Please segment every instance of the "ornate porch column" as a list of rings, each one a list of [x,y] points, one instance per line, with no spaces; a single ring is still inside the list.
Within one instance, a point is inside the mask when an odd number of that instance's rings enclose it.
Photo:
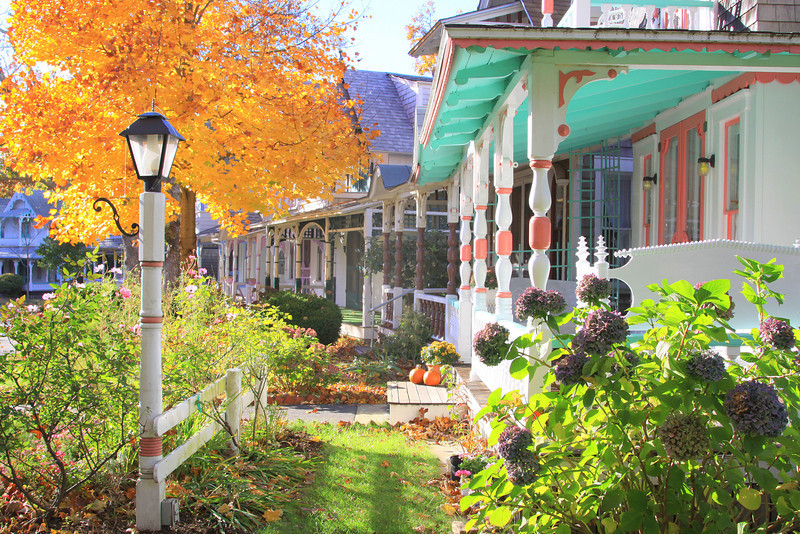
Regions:
[[[484,139],[479,142],[475,155],[475,161],[473,165],[473,188],[475,215],[474,228],[474,249],[473,253],[474,261],[473,265],[475,282],[475,286],[473,298],[474,306],[474,311],[487,311],[487,306],[485,282],[487,270],[488,249],[486,212],[488,208],[489,147],[490,143],[489,139]]]
[[[404,228],[405,200],[396,201],[394,212],[394,220],[396,237],[395,244],[395,254],[394,297],[400,295],[403,289],[402,284],[402,264],[403,260],[402,243]],[[395,328],[400,325],[403,305],[401,298],[393,302],[393,321]]]
[[[273,246],[272,250],[274,270],[273,275],[273,285],[274,289],[279,290],[280,286],[280,276],[278,268],[279,266],[280,242],[281,232],[279,228],[275,227],[273,235]]]
[[[383,201],[382,220],[383,248],[382,260],[383,264],[382,297],[382,303],[388,299],[388,295],[391,290],[391,261],[390,236],[393,218],[393,205],[387,201]],[[389,315],[386,305],[381,309],[382,322],[387,322]]]
[[[513,124],[516,107],[508,107],[500,112],[495,129],[495,160],[494,183],[497,202],[495,213],[496,226],[495,245],[497,256],[495,271],[498,283],[498,291],[496,297],[496,320],[513,320],[512,305],[512,295],[510,289],[510,283],[512,272],[510,257],[513,250],[513,241],[512,234],[509,229],[512,222],[512,214],[510,197],[513,190],[514,169],[513,152]]]
[[[473,171],[475,150],[474,143],[471,142],[466,161],[460,172],[460,214],[461,218],[460,237],[460,276],[461,284],[459,288],[459,342],[458,351],[462,359],[472,361],[472,306],[470,280],[471,272],[472,248],[470,244],[472,235],[470,224],[473,213],[473,190],[472,186],[473,180]]]
[[[335,296],[333,278],[334,254],[332,233],[330,229],[330,219],[326,217],[325,222],[324,240],[325,238],[325,255],[324,268],[325,297],[335,302]]]
[[[457,295],[457,286],[456,282],[457,262],[459,258],[458,245],[458,236],[459,204],[458,198],[460,177],[457,172],[454,177],[451,179],[447,189],[447,203],[448,207],[447,220],[449,232],[448,234],[447,271],[448,275],[447,292],[448,297]]]
[[[417,191],[415,193],[417,239],[416,244],[416,264],[415,292],[423,293],[423,267],[425,256],[425,232],[427,224],[427,205],[429,193]]]
[[[295,292],[300,293],[302,289],[302,230],[299,224],[295,228]]]
[[[551,239],[551,224],[547,213],[551,206],[551,199],[548,172],[552,165],[552,159],[560,142],[570,134],[570,128],[565,122],[569,101],[582,86],[599,79],[614,79],[618,74],[618,70],[576,65],[555,66],[534,64],[528,69],[527,86],[529,107],[527,152],[533,175],[533,181],[529,201],[533,214],[529,222],[529,244],[533,252],[528,267],[532,285],[545,290],[549,275],[550,263],[547,253]],[[628,72],[625,67],[621,72]]]
[[[265,252],[264,250],[265,258],[265,289],[272,286],[273,269],[274,270],[272,246],[274,234],[267,227],[265,230],[266,234],[265,241]]]

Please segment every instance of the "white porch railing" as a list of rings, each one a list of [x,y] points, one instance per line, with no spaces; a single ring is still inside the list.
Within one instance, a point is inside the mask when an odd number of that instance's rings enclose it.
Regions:
[[[195,413],[201,411],[203,403],[209,403],[224,393],[227,404],[224,419],[224,423],[231,435],[228,447],[234,451],[238,449],[240,423],[243,418],[248,419],[252,413],[257,412],[263,416],[266,407],[267,385],[264,376],[257,383],[255,389],[242,393],[242,371],[238,369],[229,369],[225,375],[198,393],[186,399],[169,410],[154,418],[153,424],[156,435],[160,437]],[[158,484],[163,484],[168,476],[193,454],[209,441],[222,426],[217,420],[211,420],[208,424],[158,462],[154,467],[153,478]],[[252,403],[254,408],[249,409]]]
[[[635,29],[639,28],[650,29],[678,29],[710,31],[715,29],[714,0],[630,0],[623,2],[610,2],[599,0],[573,1],[569,9],[560,21],[559,26],[571,28],[595,26],[600,27],[613,27]]]
[[[735,256],[766,262],[772,259],[785,267],[783,277],[771,285],[772,289],[786,296],[785,301],[781,306],[771,298],[764,308],[772,315],[789,318],[794,323],[800,320],[800,248],[796,246],[785,246],[725,240],[704,241],[622,250],[614,254],[619,257],[630,257],[629,262],[621,267],[608,270],[608,277],[624,281],[632,291],[632,305],[636,305],[644,299],[659,298],[645,287],[652,283],[660,283],[664,280],[674,282],[682,279],[694,284],[716,279],[731,279],[731,295],[735,304],[734,317],[729,323],[737,330],[747,330],[759,326],[756,308],[748,302],[740,292],[743,281],[732,271],[743,268]]]

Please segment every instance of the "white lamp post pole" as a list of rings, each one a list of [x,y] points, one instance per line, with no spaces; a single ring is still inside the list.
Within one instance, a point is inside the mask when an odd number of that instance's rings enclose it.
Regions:
[[[139,475],[136,488],[136,527],[141,531],[162,529],[161,504],[165,497],[165,483],[154,481],[154,466],[163,458],[162,439],[155,431],[153,421],[162,411],[162,382],[161,337],[163,316],[162,307],[162,278],[165,244],[165,196],[161,191],[161,180],[168,178],[179,140],[184,140],[160,113],[151,112],[140,115],[138,120],[120,134],[127,138],[137,176],[144,181],[145,191],[140,195],[139,226],[139,259],[141,271],[141,304],[140,311],[141,333],[140,392],[139,420],[141,433],[139,447]]]
[[[139,451],[139,475],[136,488],[136,525],[139,530],[161,530],[161,503],[165,498],[165,483],[153,480],[153,468],[162,458],[162,438],[154,433],[153,418],[162,413],[162,382],[161,337],[163,316],[162,309],[162,274],[164,258],[165,206],[165,195],[160,192],[142,192],[140,196],[140,216],[139,257],[141,272],[141,306],[140,310],[141,330],[140,397],[139,415],[142,432]]]

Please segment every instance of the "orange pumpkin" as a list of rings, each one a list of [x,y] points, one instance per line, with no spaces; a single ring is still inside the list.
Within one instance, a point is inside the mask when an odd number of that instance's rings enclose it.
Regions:
[[[423,384],[425,374],[426,374],[425,370],[418,366],[411,370],[409,374],[409,379],[412,383],[417,384]]]
[[[424,374],[423,381],[425,385],[431,386],[435,386],[440,384],[441,380],[441,375],[438,371],[434,370],[430,370]]]

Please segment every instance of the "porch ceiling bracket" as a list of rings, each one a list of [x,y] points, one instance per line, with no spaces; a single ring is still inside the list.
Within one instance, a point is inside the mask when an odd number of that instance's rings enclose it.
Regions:
[[[559,100],[558,104],[560,108],[568,104],[577,91],[582,87],[590,82],[604,79],[608,80],[616,78],[620,74],[627,74],[628,70],[627,67],[608,68],[584,66],[564,65],[559,67]]]
[[[455,76],[455,84],[461,86],[465,85],[474,80],[481,79],[506,78],[511,74],[518,71],[525,58],[524,54],[519,56],[476,67],[463,69]]]

